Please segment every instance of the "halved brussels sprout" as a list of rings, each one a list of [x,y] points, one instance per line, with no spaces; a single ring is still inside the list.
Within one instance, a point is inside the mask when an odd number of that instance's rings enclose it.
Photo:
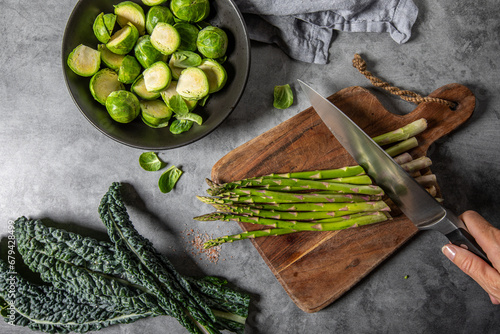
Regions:
[[[110,35],[111,35],[114,29],[117,18],[118,17],[114,14],[112,13],[107,13],[103,15],[103,18],[104,24],[108,31]]]
[[[227,80],[227,73],[224,67],[216,61],[212,59],[204,59],[202,63],[198,67],[203,70],[207,77],[209,85],[209,95],[216,92],[223,88]]]
[[[204,72],[204,71],[199,68],[195,67],[189,67],[182,71],[177,84],[176,90],[178,94],[187,100],[197,100],[201,99],[207,95],[209,91],[209,85],[207,77]]]
[[[168,66],[162,61],[158,61],[146,69],[143,73],[146,89],[151,92],[158,92],[168,87],[171,81],[172,77],[171,72]]]
[[[125,58],[125,55],[119,55],[112,52],[108,49],[107,48],[105,44],[98,44],[98,49],[101,53],[101,59],[105,64],[107,66],[112,69],[116,71],[118,71],[124,58]]]
[[[101,61],[100,51],[94,49],[84,45],[80,43],[69,55],[67,61],[68,66],[72,71],[78,75],[82,76],[87,77],[93,76],[99,70]]]
[[[198,22],[206,18],[210,11],[210,5],[208,0],[172,0],[170,4],[170,8],[173,14],[178,18],[184,21],[193,22]]]
[[[114,6],[114,13],[116,14],[118,23],[121,27],[125,27],[129,22],[133,24],[137,29],[140,35],[145,35],[145,16],[144,11],[142,7],[136,3],[131,1],[124,1]]]
[[[199,32],[197,40],[197,47],[199,52],[203,55],[208,58],[219,58],[224,56],[226,52],[228,44],[228,38],[226,33],[221,29],[217,27],[213,26],[209,26],[204,28]]]
[[[155,27],[151,35],[151,41],[152,45],[164,55],[169,55],[176,51],[180,44],[180,36],[176,29],[172,25],[163,22],[159,22]]]
[[[115,91],[109,94],[106,100],[106,108],[111,118],[120,123],[128,123],[132,121],[139,115],[140,111],[140,104],[138,99],[133,93],[123,90],[118,90],[120,91]]]
[[[166,127],[172,115],[172,112],[166,105],[162,100],[158,100],[144,101],[140,101],[141,115],[143,122],[147,125],[151,127],[156,128]]]
[[[171,70],[166,63],[162,61],[158,61],[145,70],[143,73],[146,89],[151,92],[159,92],[165,89],[170,85],[172,78]]]
[[[170,66],[170,64],[175,67],[185,69],[183,68],[194,67],[198,66],[202,63],[202,59],[200,55],[196,53],[189,51],[175,51],[171,56],[169,63]]]
[[[143,3],[148,6],[154,6],[162,4],[168,1],[169,0],[142,0]]]
[[[147,68],[157,61],[161,59],[162,53],[155,48],[152,44],[150,40],[150,35],[144,35],[139,38],[134,48],[134,54],[137,59],[143,68]]]
[[[158,98],[161,96],[160,92],[149,92],[146,88],[144,80],[144,76],[141,74],[134,82],[131,86],[131,91],[135,93],[137,95],[142,99],[147,100],[153,100]]]
[[[112,52],[117,54],[124,55],[130,52],[134,47],[139,37],[139,33],[136,27],[132,23],[128,23],[127,25],[115,33],[111,38],[107,44],[106,42],[106,47]]]
[[[177,93],[176,89],[177,85],[177,81],[171,81],[170,85],[165,89],[160,92],[163,100],[166,104],[173,112],[178,113],[186,113],[195,109],[197,105],[197,100],[185,100]],[[180,97],[184,102],[185,106],[187,107],[187,111],[183,110],[182,102],[180,104],[176,97]]]
[[[200,30],[195,26],[186,22],[179,22],[173,25],[178,32],[181,38],[181,43],[178,50],[192,51],[196,51],[197,47],[196,45],[197,37]]]
[[[162,22],[167,23],[173,25],[174,23],[174,17],[172,13],[168,7],[162,6],[153,6],[148,10],[146,18],[146,30],[148,34],[151,34],[158,22]]]
[[[118,74],[114,71],[108,68],[104,68],[99,71],[91,78],[89,86],[92,96],[101,104],[105,105],[107,98],[111,92],[125,89],[123,84],[118,80]]]
[[[93,25],[93,30],[96,37],[99,41],[103,43],[107,43],[111,36],[116,20],[116,14],[108,14],[100,13],[96,18]]]
[[[142,70],[141,66],[136,59],[132,56],[126,55],[123,60],[119,69],[118,76],[118,80],[123,83],[128,84],[132,84],[140,74]]]

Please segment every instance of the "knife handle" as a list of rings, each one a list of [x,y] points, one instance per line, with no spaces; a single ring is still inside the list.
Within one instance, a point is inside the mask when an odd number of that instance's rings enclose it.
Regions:
[[[461,219],[452,214],[446,209],[447,213],[446,218],[450,220],[456,228],[449,232],[445,234],[452,244],[459,246],[470,251],[481,258],[491,266],[491,263],[488,259],[485,253],[477,243],[473,236],[469,233],[465,225]]]

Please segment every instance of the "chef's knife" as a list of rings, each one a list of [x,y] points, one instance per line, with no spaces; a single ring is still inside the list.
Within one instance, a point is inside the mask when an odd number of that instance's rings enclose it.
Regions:
[[[454,244],[467,249],[479,256],[489,263],[487,257],[470,234],[462,220],[439,204],[436,200],[405,171],[377,144],[360,128],[332,103],[302,81],[298,81],[317,113],[339,142],[375,182],[401,210],[416,227],[421,230],[436,230],[442,233]]]

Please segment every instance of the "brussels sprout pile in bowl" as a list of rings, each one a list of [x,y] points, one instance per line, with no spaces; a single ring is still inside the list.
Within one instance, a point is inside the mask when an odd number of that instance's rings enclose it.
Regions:
[[[86,119],[107,136],[123,144],[141,149],[156,150],[170,149],[183,146],[203,138],[223,122],[236,106],[246,86],[250,64],[250,46],[245,24],[241,14],[232,0],[209,0],[208,17],[205,8],[198,6],[192,10],[183,7],[183,1],[173,0],[138,0],[130,1],[143,8],[145,14],[155,6],[170,8],[177,6],[176,11],[181,18],[176,17],[174,25],[180,37],[189,35],[190,24],[196,25],[200,31],[207,27],[207,35],[200,39],[196,51],[190,47],[194,41],[184,37],[177,41],[164,38],[171,26],[167,24],[152,22],[159,27],[156,32],[152,31],[147,22],[143,32],[138,29],[139,35],[134,49],[121,51],[120,47],[127,44],[128,32],[121,32],[127,24],[112,21],[107,13],[115,13],[115,7],[124,0],[79,0],[67,23],[63,39],[62,52],[63,72],[70,95]],[[203,89],[192,96],[182,96],[185,100],[182,105],[193,119],[188,131],[180,124],[174,124],[177,115],[182,119],[181,113],[177,114],[175,109],[178,102],[183,100],[178,96],[170,100],[169,110],[163,110],[163,101],[185,88],[186,92],[194,92],[188,79],[192,76],[197,82],[199,73],[207,73],[206,68],[215,70],[221,64],[226,75],[218,84],[221,88],[213,87],[210,80],[210,89]],[[145,91],[151,86],[161,89],[163,81],[157,79],[165,68],[143,57],[152,45],[163,53],[160,60],[172,69],[167,74],[169,85],[161,93]],[[123,73],[113,66],[114,56],[122,52],[121,58],[132,62],[139,73]],[[221,43],[222,37],[227,37],[227,50],[221,58],[214,45]],[[81,64],[81,54],[100,61]],[[137,100],[141,102],[142,111],[152,110],[149,114],[136,111]],[[104,59],[103,53],[109,53],[113,51],[111,59]],[[96,28],[95,22],[100,20],[104,23]],[[125,118],[121,110],[129,110]],[[183,78],[179,77],[184,69],[190,69],[183,74]],[[157,114],[169,116],[162,120]],[[175,54],[169,54],[174,44]],[[176,69],[173,63],[184,67]],[[103,39],[112,39],[107,43],[103,43]],[[129,80],[128,75],[133,75],[134,80]],[[212,27],[221,28],[212,32]],[[74,58],[78,58],[77,62],[70,62]],[[198,23],[191,21],[200,19]],[[197,1],[187,1],[192,4]]]

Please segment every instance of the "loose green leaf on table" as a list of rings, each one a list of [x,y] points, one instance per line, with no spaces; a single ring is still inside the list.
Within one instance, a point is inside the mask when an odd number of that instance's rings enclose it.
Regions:
[[[164,164],[159,158],[157,154],[154,152],[145,152],[140,155],[139,159],[139,163],[142,168],[147,171],[157,171],[163,168]]]
[[[183,172],[178,168],[176,166],[172,166],[164,172],[161,176],[158,183],[161,192],[166,193],[170,192],[175,186]]]
[[[285,84],[287,85],[278,86],[274,86],[274,99],[273,106],[276,108],[281,109],[285,109],[289,107],[293,104],[293,93],[289,84]]]

